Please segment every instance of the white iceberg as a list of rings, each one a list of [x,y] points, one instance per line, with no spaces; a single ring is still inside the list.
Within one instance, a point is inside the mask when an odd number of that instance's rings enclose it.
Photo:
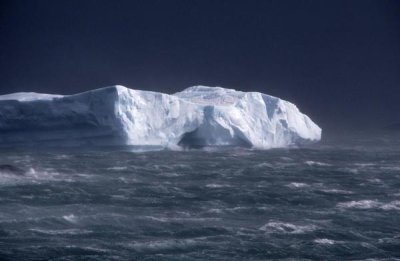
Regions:
[[[124,145],[170,147],[240,146],[263,149],[293,146],[319,141],[321,137],[321,129],[307,116],[301,113],[294,104],[272,96],[256,92],[244,92],[218,87],[194,86],[172,95],[162,93],[129,89],[122,86],[112,86],[73,95],[57,95],[30,93],[17,93],[0,96],[0,146],[115,146]]]

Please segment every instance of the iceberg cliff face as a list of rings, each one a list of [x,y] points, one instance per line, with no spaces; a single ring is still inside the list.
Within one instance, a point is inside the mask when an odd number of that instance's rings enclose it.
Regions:
[[[217,87],[194,86],[172,95],[154,92],[128,89],[122,86],[112,86],[69,96],[29,93],[19,93],[0,96],[0,146],[35,146],[39,145],[58,146],[86,146],[129,145],[169,147],[179,146],[186,147],[221,146],[225,145],[250,147],[262,149],[290,146],[319,141],[321,137],[321,129],[307,116],[301,113],[294,104],[278,98],[255,92],[243,92]]]

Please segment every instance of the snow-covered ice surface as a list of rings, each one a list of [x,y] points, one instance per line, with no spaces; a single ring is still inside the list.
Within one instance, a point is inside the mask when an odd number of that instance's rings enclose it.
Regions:
[[[261,149],[295,146],[319,141],[321,137],[321,129],[307,116],[301,113],[294,104],[272,96],[256,92],[244,92],[218,87],[194,86],[172,95],[154,92],[129,89],[122,86],[112,86],[68,96],[31,93],[17,93],[0,96],[0,146],[82,146],[118,146],[122,145],[143,146],[152,146],[162,148],[221,146],[237,146]]]
[[[18,92],[20,93],[15,93],[3,95],[0,95],[0,101],[7,100],[14,100],[22,102],[28,101],[43,100],[51,100],[55,98],[59,98],[63,97],[62,95],[46,94],[37,93],[31,92]]]

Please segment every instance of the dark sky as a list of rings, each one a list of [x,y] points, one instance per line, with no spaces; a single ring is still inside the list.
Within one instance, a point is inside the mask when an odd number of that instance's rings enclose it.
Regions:
[[[369,0],[351,1],[299,1],[260,1],[188,0],[98,1],[93,0],[65,1],[32,1],[2,0],[0,7],[0,94],[23,91],[69,94],[110,85],[119,84],[132,88],[159,91],[171,93],[196,84],[227,87],[247,91],[259,91],[292,101],[324,128],[364,128],[379,127],[400,121],[400,1]]]

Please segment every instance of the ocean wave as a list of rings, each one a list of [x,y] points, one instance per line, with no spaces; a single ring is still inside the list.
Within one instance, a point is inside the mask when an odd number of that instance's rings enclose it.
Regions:
[[[356,163],[353,165],[360,167],[364,167],[362,168],[367,167],[371,167],[377,165],[373,163]]]
[[[361,200],[357,201],[353,201],[338,203],[337,206],[338,207],[342,209],[373,209],[392,210],[400,210],[400,201],[396,200],[397,201],[392,201],[388,203],[383,203],[377,200]]]
[[[305,183],[295,182],[293,182],[286,185],[286,186],[290,188],[302,188],[309,187],[311,186]]]
[[[315,161],[305,161],[304,163],[309,166],[322,166],[320,167],[326,166],[330,166],[332,165],[327,163]]]
[[[8,186],[11,185],[33,184],[40,184],[49,182],[58,181],[72,182],[72,179],[70,175],[65,175],[59,172],[52,168],[41,169],[37,169],[30,166],[27,171],[23,175],[18,175],[10,173],[0,173],[0,185]]]
[[[71,223],[77,223],[78,219],[74,214],[68,214],[70,215],[66,215],[62,216],[63,219]]]
[[[197,246],[203,242],[193,239],[165,239],[167,240],[162,240],[143,242],[136,242],[132,243],[124,244],[124,246],[135,250],[136,251],[140,252],[151,251],[161,251],[172,250],[177,249],[182,250],[196,246]]]
[[[348,168],[341,168],[340,170],[345,172],[353,174],[357,174],[359,173],[361,168],[350,168],[346,167]]]
[[[110,251],[108,249],[104,249],[97,246],[87,246],[69,245],[63,247],[68,250],[82,250],[86,252],[90,252],[90,254],[93,258],[94,257],[96,256],[92,254],[102,254],[102,255]],[[101,260],[104,260],[104,256],[103,255]],[[64,259],[67,260],[76,260],[74,259]],[[58,258],[55,260],[65,260],[63,259],[58,259]],[[50,259],[53,260],[55,259]]]
[[[125,195],[111,195],[111,199],[112,198],[116,200],[126,200],[130,198]]]
[[[231,187],[230,185],[226,184],[218,184],[210,183],[212,184],[207,184],[206,187],[209,188],[218,188]]]
[[[107,170],[120,171],[129,169],[126,167],[128,166],[115,166],[107,168]]]
[[[352,201],[339,203],[338,202],[337,207],[342,208],[348,208],[363,209],[367,209],[376,208],[380,206],[380,203],[376,200],[360,200],[358,201]]]
[[[380,208],[386,210],[400,210],[400,202],[399,200],[395,200],[395,201],[390,202],[382,205]]]
[[[336,241],[325,238],[321,238],[319,239],[315,239],[314,242],[318,244],[327,245],[332,245],[336,243],[334,242]]]
[[[216,208],[213,208],[206,211],[209,213],[220,214],[224,212],[224,210]]]
[[[265,167],[269,168],[273,168],[273,165],[269,163],[263,162],[264,163],[260,163],[253,166],[256,168],[265,168]]]
[[[192,169],[192,165],[188,164],[174,164],[172,165],[173,169],[181,169],[190,170]]]
[[[189,217],[165,217],[147,216],[143,216],[140,218],[147,220],[155,221],[164,223],[167,222],[203,222],[216,221],[220,221],[221,219],[222,218],[207,217],[201,218],[203,217],[193,217],[187,216]]]
[[[165,177],[178,177],[182,175],[183,174],[180,174],[176,172],[163,172],[161,175]]]
[[[269,222],[261,227],[259,229],[268,233],[282,233],[297,234],[301,234],[310,232],[315,231],[318,227],[312,224],[308,225],[297,225],[290,223],[271,221],[273,222]]]
[[[22,259],[28,255],[43,259],[53,256],[55,260],[91,259],[95,260],[146,259],[202,259],[213,260],[232,259],[243,260],[288,258],[293,259],[304,257],[317,260],[350,256],[357,260],[372,257],[386,257],[391,261],[398,255],[399,232],[394,229],[400,209],[400,192],[398,188],[400,173],[391,168],[400,165],[397,151],[389,154],[388,158],[370,151],[360,154],[351,150],[300,150],[273,150],[265,152],[256,152],[252,157],[233,157],[229,151],[212,153],[193,151],[182,153],[164,152],[135,154],[127,152],[96,152],[92,154],[72,153],[70,159],[58,160],[52,153],[32,155],[28,162],[17,163],[7,154],[0,160],[25,169],[28,173],[21,175],[0,175],[0,236],[3,241],[1,256],[10,253],[10,259]],[[108,249],[107,254],[81,250],[89,246]],[[310,159],[330,166],[305,165]],[[349,169],[354,169],[357,175],[350,174]],[[67,245],[77,245],[68,250]],[[181,177],[173,177],[177,172]],[[370,246],[361,245],[368,242]]]
[[[70,155],[62,154],[58,154],[60,155],[56,155],[55,154],[54,159],[58,160],[62,160],[69,159],[72,157]]]
[[[396,171],[394,172],[400,171],[400,166],[387,166],[386,167],[382,167],[379,169],[383,170],[390,171]]]
[[[346,190],[334,189],[323,189],[320,191],[327,193],[337,194],[341,194],[345,195],[354,194],[354,192]]]
[[[90,230],[80,229],[61,229],[57,230],[45,229],[33,228],[28,230],[30,230],[30,231],[42,234],[51,235],[75,235],[88,234],[94,232]]]
[[[375,179],[368,179],[369,182],[378,184],[382,184],[384,182],[382,180],[378,178],[373,178]]]

